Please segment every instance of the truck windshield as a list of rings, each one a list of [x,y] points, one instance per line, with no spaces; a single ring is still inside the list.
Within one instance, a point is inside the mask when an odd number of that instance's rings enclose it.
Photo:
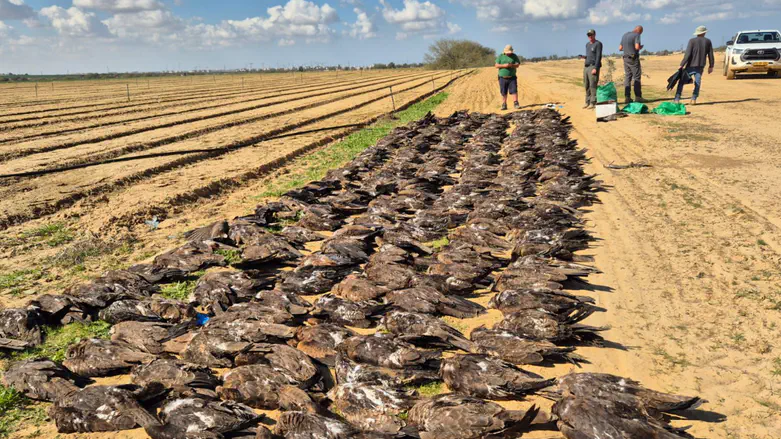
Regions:
[[[777,32],[749,32],[747,33],[741,33],[738,38],[737,43],[738,44],[767,43],[768,42],[781,42],[781,35]]]

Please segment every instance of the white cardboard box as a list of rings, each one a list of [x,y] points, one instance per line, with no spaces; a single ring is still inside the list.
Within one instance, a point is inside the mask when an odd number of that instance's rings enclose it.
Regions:
[[[616,114],[618,111],[618,107],[616,102],[604,102],[596,104],[596,115],[597,119],[607,117]]]

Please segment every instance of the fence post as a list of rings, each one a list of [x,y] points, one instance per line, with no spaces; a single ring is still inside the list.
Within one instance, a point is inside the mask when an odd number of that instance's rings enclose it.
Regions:
[[[392,86],[389,87],[390,91],[390,95],[392,100],[393,112],[394,114],[396,110],[395,104],[395,101],[393,93]]]
[[[35,86],[35,96],[37,99],[38,95],[38,84],[36,81]]]
[[[241,87],[243,90],[244,86],[244,79],[242,76],[241,81],[242,79],[241,85],[242,83]]]
[[[129,84],[126,83],[127,97],[127,101],[130,102],[130,95],[129,88]]]

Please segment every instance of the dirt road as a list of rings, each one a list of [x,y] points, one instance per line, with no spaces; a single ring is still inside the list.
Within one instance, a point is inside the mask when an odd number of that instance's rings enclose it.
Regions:
[[[781,81],[772,79],[725,80],[719,71],[704,78],[699,105],[689,108],[690,115],[683,117],[638,115],[607,123],[596,123],[594,112],[582,110],[584,94],[580,87],[581,61],[569,61],[523,65],[519,70],[522,105],[556,102],[564,114],[571,116],[574,127],[573,136],[592,158],[588,171],[599,174],[607,189],[587,216],[598,241],[591,252],[603,274],[589,278],[593,295],[609,311],[590,317],[586,323],[610,325],[609,347],[578,349],[591,362],[582,369],[622,374],[662,390],[699,395],[709,400],[700,419],[679,421],[676,425],[694,424],[690,432],[697,437],[720,438],[778,438],[781,431],[781,327],[781,283],[778,276],[781,247],[780,163],[781,130],[775,128],[781,107]],[[499,110],[494,71],[488,69],[457,88],[438,110],[442,115],[459,108],[490,112]],[[663,98],[667,77],[675,70],[679,57],[650,58],[644,63],[646,95]],[[621,170],[605,169],[603,164],[624,164],[643,161],[653,167]],[[566,371],[544,371],[545,375]]]

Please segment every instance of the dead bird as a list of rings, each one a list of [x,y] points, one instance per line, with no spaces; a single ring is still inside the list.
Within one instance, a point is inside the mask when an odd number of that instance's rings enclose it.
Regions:
[[[206,274],[199,279],[188,299],[190,303],[203,308],[211,314],[221,313],[233,304],[250,301],[260,286],[258,282],[250,278],[246,273],[239,271],[217,271]]]
[[[294,293],[300,295],[314,295],[326,293],[335,285],[355,269],[356,265],[336,263],[332,265],[326,265],[322,263],[324,259],[326,264],[334,262],[334,258],[327,255],[317,254],[312,260],[316,258],[320,260],[316,265],[300,265],[292,271],[284,272],[282,281],[278,283],[278,288],[286,292]]]
[[[110,332],[112,341],[125,343],[140,351],[158,355],[165,351],[163,344],[168,341],[181,335],[187,331],[188,327],[178,327],[168,323],[154,322],[125,321],[111,327]]]
[[[294,316],[303,316],[309,313],[313,307],[312,304],[295,294],[275,289],[276,290],[265,290],[258,292],[255,298],[258,303],[264,306],[280,309],[285,311]]]
[[[575,312],[581,312],[589,315],[595,311],[604,309],[593,305],[595,299],[585,296],[575,296],[562,291],[543,288],[535,288],[520,290],[505,290],[491,298],[487,308],[496,309],[505,314],[530,309],[540,309],[556,315],[565,316]]]
[[[305,387],[309,387],[319,380],[319,372],[317,367],[309,356],[295,348],[282,344],[278,344],[258,343],[253,345],[251,349],[240,353],[235,358],[234,363],[238,366],[253,364],[263,364],[268,365],[276,370],[280,370],[284,372],[286,376],[292,377],[296,382],[300,383]]]
[[[198,332],[194,337],[187,342],[181,353],[181,358],[187,362],[203,366],[225,368],[233,366],[233,359],[238,353],[251,349],[252,343],[243,340],[232,333],[230,329],[219,327],[211,328],[205,327]]]
[[[153,439],[221,438],[225,435],[243,430],[256,425],[262,420],[263,416],[256,414],[249,406],[231,401],[214,401],[198,398],[181,398],[169,401],[162,408],[160,412],[161,424],[154,424],[145,427],[146,433]]]
[[[2,380],[3,385],[13,388],[32,399],[51,402],[79,389],[77,382],[83,381],[66,368],[48,359],[24,360],[11,363],[3,375]]]
[[[567,340],[598,340],[602,338],[596,333],[610,328],[604,327],[596,327],[575,323],[581,316],[577,313],[570,317],[563,317],[536,309],[528,309],[505,315],[503,320],[494,325],[493,329],[508,331],[518,336],[534,340],[545,340],[553,342],[559,342]]]
[[[286,226],[278,233],[293,244],[299,247],[303,247],[305,243],[321,241],[327,238],[324,235],[308,229],[298,226]]]
[[[0,349],[19,350],[39,345],[43,341],[43,337],[41,327],[43,323],[43,319],[35,308],[8,308],[0,310]]]
[[[94,310],[102,310],[112,303],[121,300],[143,300],[159,292],[159,288],[142,275],[128,270],[117,270],[108,272],[91,282],[68,288],[65,294],[71,301],[81,307]]]
[[[223,249],[230,249],[230,247],[213,241],[208,241],[194,242],[190,241],[182,246],[159,255],[153,260],[153,265],[160,267],[171,268],[181,270],[189,273],[205,269],[214,266],[222,266],[226,265],[225,257],[215,253],[216,250]]]
[[[315,308],[311,314],[317,317],[322,316],[327,318],[331,322],[337,324],[361,328],[368,328],[374,325],[379,318],[379,315],[388,307],[380,302],[372,301],[353,302],[328,294],[326,294],[318,299],[314,304]]]
[[[358,432],[351,426],[341,421],[315,414],[298,411],[288,411],[281,414],[274,428],[274,434],[279,435],[287,439],[350,439]]]
[[[569,439],[597,439],[605,437],[617,437],[631,439],[643,439],[647,438],[662,439],[692,438],[682,430],[673,429],[669,424],[651,417],[641,406],[634,405],[621,401],[612,400],[608,397],[577,397],[570,394],[555,402],[551,410],[553,415],[558,418],[557,425],[564,436]]]
[[[511,243],[500,236],[469,224],[468,226],[456,229],[451,233],[450,239],[462,242],[467,243],[478,248],[490,249],[490,251],[499,253],[504,252],[511,251],[513,247]]]
[[[496,291],[544,288],[555,290],[560,290],[564,288],[562,282],[576,278],[584,277],[599,271],[592,267],[569,262],[544,259],[534,256],[527,256],[518,259],[505,269],[497,280]]]
[[[470,352],[475,348],[474,344],[465,338],[459,331],[437,318],[426,314],[392,311],[384,316],[381,321],[381,327],[396,335],[402,340],[407,341],[418,346],[429,347],[440,347],[461,349]]]
[[[431,287],[424,286],[392,291],[386,295],[385,301],[393,306],[405,311],[429,314],[439,314],[453,316],[459,318],[468,318],[475,317],[485,312],[485,308],[480,305],[463,298],[456,296],[446,295]]]
[[[348,338],[357,335],[351,330],[341,326],[323,323],[312,326],[302,326],[297,330],[296,337],[298,341],[297,348],[311,357],[330,365],[334,365],[334,360],[336,353],[336,347]]]
[[[474,439],[510,437],[518,437],[529,428],[540,410],[534,405],[527,411],[514,411],[506,410],[498,404],[478,398],[448,394],[443,394],[417,403],[409,412],[408,421],[419,429],[421,439]]]
[[[224,399],[243,403],[255,408],[267,409],[271,410],[281,408],[280,401],[297,406],[309,406],[313,404],[310,397],[304,392],[294,392],[295,396],[304,400],[285,400],[281,398],[286,387],[296,387],[303,386],[302,382],[297,381],[294,376],[286,371],[263,364],[252,364],[233,368],[223,376],[223,384],[217,387],[217,393]]]
[[[228,234],[229,230],[228,222],[225,220],[220,220],[208,225],[194,229],[184,233],[184,237],[189,241],[201,242],[202,241],[211,241],[226,242],[229,238]]]
[[[146,303],[138,300],[119,300],[111,304],[107,307],[99,311],[98,316],[100,319],[112,324],[115,324],[127,321],[148,322],[163,322],[162,318],[154,312],[151,309]]]
[[[441,351],[433,350],[420,350],[413,345],[402,341],[391,334],[377,333],[373,335],[359,335],[348,338],[338,345],[337,349],[342,352],[349,358],[355,362],[396,369],[438,369],[442,356]]]
[[[573,353],[576,347],[566,346],[558,346],[551,342],[543,340],[530,340],[506,331],[490,329],[481,326],[471,331],[470,338],[477,346],[477,352],[499,358],[513,364],[538,364],[543,362],[547,359],[560,359],[575,364],[586,361],[583,357]]]
[[[249,222],[241,221],[236,221],[230,224],[230,239],[241,248],[242,253],[241,255],[244,262],[260,263],[265,262],[280,262],[295,261],[303,255],[288,241],[283,237],[269,232],[257,225]]]
[[[339,283],[334,286],[332,290],[333,295],[340,298],[356,302],[367,300],[374,300],[382,297],[390,290],[375,284],[363,276],[355,274],[350,274]]]
[[[338,384],[351,383],[360,383],[378,385],[395,388],[412,385],[419,385],[440,380],[437,370],[432,368],[403,368],[403,369],[379,366],[366,363],[360,363],[352,360],[343,352],[338,351],[335,357],[335,371]]]
[[[182,388],[197,388],[214,389],[218,385],[220,381],[209,368],[187,363],[183,361],[174,359],[157,359],[148,363],[135,366],[131,372],[131,382],[136,385],[145,386],[157,381],[166,387],[171,389]]]
[[[557,379],[558,385],[561,392],[579,397],[609,397],[615,394],[615,398],[626,397],[637,400],[652,415],[657,416],[662,412],[671,412],[695,408],[706,401],[698,397],[684,396],[660,392],[643,387],[639,382],[626,378],[614,375],[601,373],[571,373]]]
[[[128,372],[135,365],[151,361],[158,357],[152,354],[140,351],[125,342],[100,339],[86,339],[68,347],[63,365],[80,376],[89,377],[109,376]]]
[[[32,307],[36,309],[46,324],[55,325],[65,325],[77,321],[83,322],[89,315],[79,308],[71,299],[64,295],[44,294],[28,302],[28,307]]]
[[[159,424],[158,418],[143,408],[139,401],[156,394],[160,394],[160,386],[155,386],[139,389],[134,386],[89,386],[66,395],[56,400],[49,410],[49,416],[55,421],[58,433],[81,433],[126,430],[142,426]]]
[[[443,359],[440,371],[441,378],[453,392],[479,398],[494,400],[514,399],[552,385],[555,380],[547,380],[517,367],[500,359],[479,354],[469,354],[465,355],[457,354],[457,355]]]
[[[360,383],[347,383],[341,384],[329,391],[328,396],[332,402],[331,409],[335,409],[352,425],[363,431],[391,434],[399,433],[406,424],[398,417],[409,410],[417,401],[414,391],[407,391],[383,386]]]

